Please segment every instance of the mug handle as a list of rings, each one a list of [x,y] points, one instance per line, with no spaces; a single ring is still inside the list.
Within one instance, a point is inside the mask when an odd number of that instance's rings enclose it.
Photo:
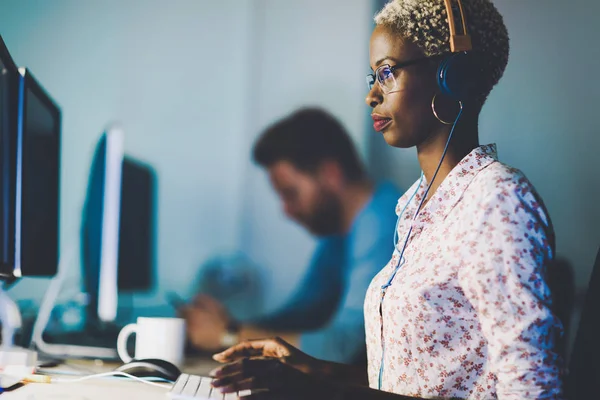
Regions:
[[[130,335],[137,332],[137,323],[132,323],[125,326],[120,332],[118,336],[117,343],[117,352],[119,356],[124,363],[130,363],[133,359],[128,352],[127,347],[127,341]]]

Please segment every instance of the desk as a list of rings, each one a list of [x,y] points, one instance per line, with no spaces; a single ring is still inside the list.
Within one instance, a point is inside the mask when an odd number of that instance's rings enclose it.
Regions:
[[[5,392],[0,396],[0,400],[134,400],[138,399],[149,400],[165,400],[172,384],[165,384],[163,388],[149,385],[139,382],[113,379],[109,380],[100,378],[77,383],[29,384],[10,392]],[[111,371],[119,365],[109,363],[97,364],[92,361],[78,361],[68,361],[66,365],[55,367],[56,371],[71,371],[86,375]],[[218,365],[215,361],[207,359],[191,359],[186,361],[182,370],[187,373],[199,375],[205,375]],[[69,376],[63,374],[57,376],[68,378]],[[74,378],[78,376],[70,376]]]
[[[102,380],[91,380],[79,383],[32,384],[28,384],[20,388],[10,392],[6,392],[1,395],[3,400],[94,400],[133,400],[137,399],[152,400],[167,400],[166,394],[170,389],[170,385],[165,385],[165,389],[136,382],[113,380]]]

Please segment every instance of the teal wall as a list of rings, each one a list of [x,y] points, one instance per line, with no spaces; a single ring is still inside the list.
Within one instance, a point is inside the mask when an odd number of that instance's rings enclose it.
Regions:
[[[164,292],[173,290],[185,296],[192,293],[198,267],[213,255],[240,249],[265,270],[269,288],[265,294],[268,308],[274,308],[286,298],[303,273],[315,241],[293,223],[285,219],[262,171],[250,163],[250,145],[267,124],[300,106],[313,103],[328,108],[343,121],[359,144],[364,136],[364,74],[368,71],[367,46],[372,11],[370,2],[362,0],[304,0],[300,2],[273,0],[125,0],[82,1],[70,0],[4,0],[0,2],[0,31],[18,65],[29,66],[61,106],[64,118],[61,223],[62,254],[78,246],[82,209],[93,149],[105,125],[117,119],[124,126],[126,152],[155,168],[158,182],[158,289],[151,293],[133,296],[136,307],[164,307]],[[17,298],[41,298],[49,280],[23,279],[11,292]],[[79,290],[79,258],[70,265],[69,294]]]
[[[30,68],[60,105],[63,112],[63,129],[61,207],[61,254],[78,248],[81,214],[93,150],[105,125],[118,120],[125,130],[125,148],[130,155],[151,165],[157,171],[158,193],[158,291],[139,297],[139,304],[164,303],[162,292],[172,289],[186,295],[192,288],[191,278],[201,263],[213,253],[237,248],[236,225],[240,216],[241,166],[247,155],[243,145],[249,85],[244,69],[249,55],[251,0],[223,0],[216,2],[185,0],[169,2],[155,0],[101,1],[9,1],[0,2],[0,31],[16,62]],[[25,279],[13,289],[16,297],[41,297],[48,281]],[[69,267],[73,272],[70,286],[77,283],[79,263],[78,257]]]

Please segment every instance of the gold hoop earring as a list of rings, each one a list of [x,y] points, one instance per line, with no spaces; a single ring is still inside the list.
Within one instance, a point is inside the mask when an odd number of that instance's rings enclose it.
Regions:
[[[434,115],[438,121],[445,125],[451,125],[455,122],[453,121],[449,122],[444,120],[440,118],[436,110],[435,105],[435,101],[437,97],[438,93],[436,93],[433,98],[432,101],[431,105],[432,111]],[[460,102],[458,102],[461,110],[462,110],[463,104],[462,106],[462,102],[458,101]]]

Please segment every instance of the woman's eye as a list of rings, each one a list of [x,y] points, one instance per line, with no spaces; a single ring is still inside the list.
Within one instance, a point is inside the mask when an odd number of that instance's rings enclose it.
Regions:
[[[391,70],[386,68],[381,71],[381,78],[382,80],[386,80],[392,77],[392,72]]]

